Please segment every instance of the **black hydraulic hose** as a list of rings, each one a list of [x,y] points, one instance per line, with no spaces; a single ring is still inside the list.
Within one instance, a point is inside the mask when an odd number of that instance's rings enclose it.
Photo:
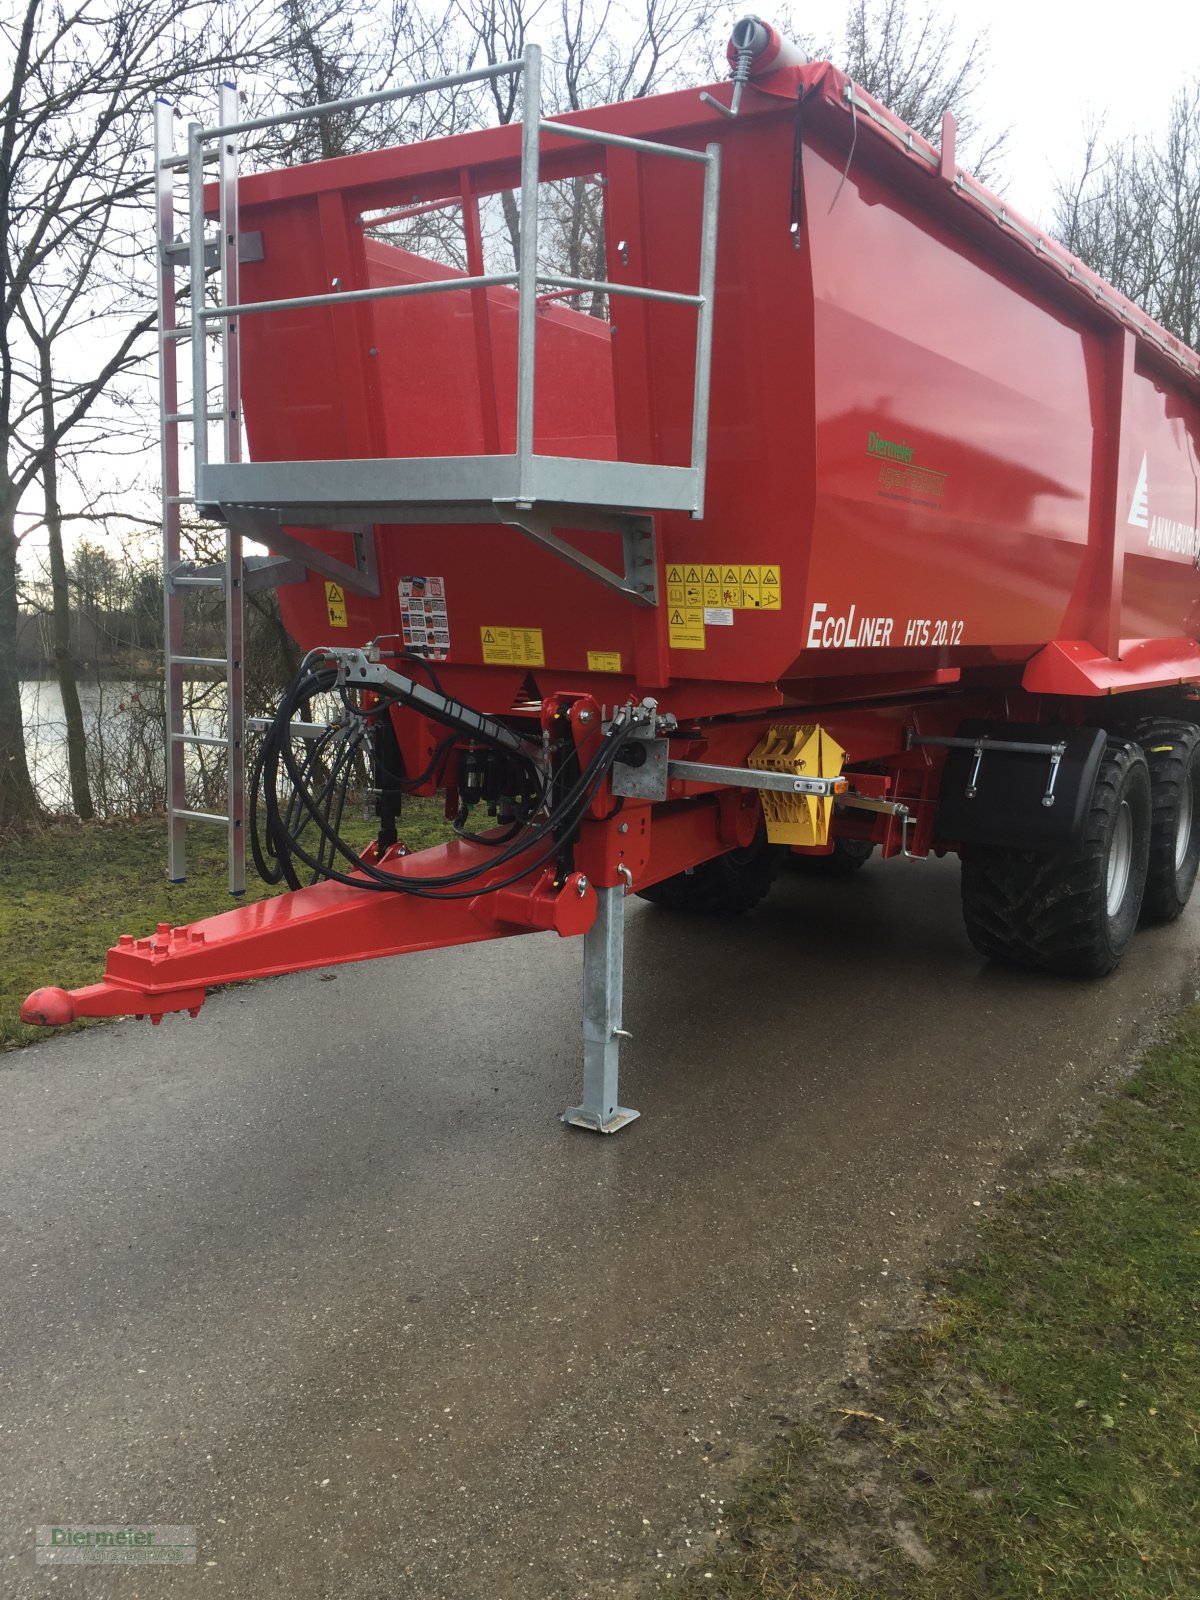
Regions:
[[[276,855],[269,842],[265,842],[260,838],[258,796],[263,792],[264,774],[268,747],[265,735],[257,750],[251,773],[249,801],[249,834],[253,862],[260,877],[267,884],[274,885],[284,881],[285,873],[283,860]]]
[[[387,714],[391,705],[404,700],[402,695],[382,696],[370,708],[362,708],[343,690],[343,704],[359,722],[348,735],[345,724],[335,726],[310,746],[302,765],[291,748],[290,721],[297,705],[337,686],[338,669],[331,667],[303,671],[283,697],[254,765],[251,804],[251,835],[255,866],[266,881],[301,887],[294,860],[317,876],[353,886],[441,899],[467,898],[481,891],[475,880],[549,839],[548,847],[510,876],[483,887],[489,892],[521,880],[553,857],[573,833],[614,759],[622,741],[623,729],[613,729],[565,794],[561,795],[540,824],[518,822],[498,839],[482,841],[497,847],[497,855],[458,871],[424,878],[402,878],[362,859],[341,837],[340,826],[352,763],[374,715]],[[343,744],[320,794],[312,792],[311,771],[331,740]],[[548,784],[532,758],[522,751],[520,756],[534,781],[535,795],[524,799],[533,814],[545,803]],[[423,774],[401,786],[407,790],[427,780],[456,739],[455,733],[437,746]],[[280,816],[278,787],[281,761],[291,786],[285,817]],[[303,847],[300,836],[311,823],[319,833],[316,857]],[[258,805],[260,793],[265,807],[266,839],[265,851],[258,832]],[[337,870],[333,864],[338,855],[348,863],[354,875]],[[450,715],[439,719],[456,726]],[[518,753],[503,746],[508,757]]]
[[[477,863],[458,872],[419,879],[398,877],[362,860],[340,840],[333,841],[337,850],[370,881],[330,869],[323,875],[353,887],[366,887],[430,898],[450,899],[471,897],[481,891],[474,887],[451,893],[453,886],[471,881],[529,850],[533,845],[550,834],[550,844],[544,852],[517,873],[497,883],[487,885],[487,892],[515,883],[551,859],[561,847],[560,833],[573,829],[614,760],[621,741],[621,731],[614,729],[554,812],[521,839],[514,842],[489,861]],[[317,861],[295,842],[294,853],[313,870],[319,870]],[[319,815],[310,812],[319,829],[326,832],[327,825]],[[284,752],[285,766],[295,766],[289,751]]]
[[[314,673],[304,669],[282,698],[271,728],[264,736],[252,771],[250,805],[250,828],[252,855],[260,876],[268,883],[286,882],[290,889],[302,887],[291,861],[291,845],[293,836],[303,824],[297,821],[300,811],[296,789],[289,797],[286,822],[278,815],[279,747],[290,740],[290,720],[295,709],[316,694],[327,692],[337,684],[336,668]],[[331,727],[309,744],[304,770],[306,789],[308,771],[321,757],[328,743],[338,730]],[[265,841],[259,831],[259,795],[265,803]]]

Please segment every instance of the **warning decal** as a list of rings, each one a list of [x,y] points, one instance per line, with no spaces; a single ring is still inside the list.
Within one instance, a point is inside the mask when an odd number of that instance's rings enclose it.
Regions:
[[[703,608],[699,607],[677,606],[667,605],[669,645],[673,648],[702,650],[706,648]]]
[[[327,580],[324,585],[326,597],[327,620],[331,627],[347,628],[348,622],[344,590],[336,583]]]
[[[450,636],[444,577],[411,576],[400,579],[399,587],[402,638],[405,649],[431,660],[446,660],[450,649]]]
[[[594,672],[605,672],[620,673],[622,669],[622,661],[620,652],[612,651],[587,651],[587,662],[588,670]]]
[[[545,666],[542,629],[538,628],[486,626],[480,628],[483,661],[487,664]]]
[[[669,565],[666,570],[666,601],[672,615],[677,610],[768,611],[781,609],[781,568],[778,562],[769,564],[721,563]]]

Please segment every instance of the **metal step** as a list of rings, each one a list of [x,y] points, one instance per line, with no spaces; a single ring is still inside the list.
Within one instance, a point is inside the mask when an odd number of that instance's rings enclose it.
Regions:
[[[173,589],[216,589],[223,590],[225,586],[224,576],[196,574],[185,574],[169,576],[168,581]]]

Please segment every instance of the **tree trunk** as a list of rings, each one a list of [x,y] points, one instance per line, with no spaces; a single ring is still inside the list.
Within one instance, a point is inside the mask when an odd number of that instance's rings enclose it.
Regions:
[[[85,732],[70,641],[70,602],[62,539],[62,516],[57,494],[57,464],[53,451],[48,451],[44,471],[45,519],[48,537],[52,595],[52,639],[57,678],[64,709],[68,766],[73,810],[80,819],[91,820],[95,812],[88,781]],[[43,347],[43,379],[44,439],[54,438],[53,402],[48,369],[49,348]]]
[[[26,753],[18,671],[17,642],[19,615],[17,585],[18,544],[15,527],[15,505],[8,503],[0,513],[0,831],[15,824],[38,820],[40,811],[29,770]]]
[[[520,263],[520,228],[521,222],[517,200],[513,190],[501,190],[502,211],[514,259],[514,266],[519,269]]]

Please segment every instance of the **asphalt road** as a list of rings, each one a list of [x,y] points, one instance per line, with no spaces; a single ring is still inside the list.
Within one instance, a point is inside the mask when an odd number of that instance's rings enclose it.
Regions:
[[[697,1546],[739,1470],[818,1386],[852,1367],[866,1337],[903,1315],[926,1271],[962,1245],[1016,1171],[1046,1154],[1155,1017],[1196,992],[1200,921],[1140,935],[1120,974],[1098,986],[1032,979],[981,966],[961,934],[954,865],[873,864],[853,881],[826,885],[792,875],[752,917],[720,923],[679,918],[630,901],[623,1098],[644,1116],[611,1140],[562,1127],[556,1116],[577,1092],[579,945],[545,935],[278,980],[213,998],[197,1021],[113,1025],[2,1058],[0,1095],[0,1594],[487,1600],[626,1593]],[[34,1527],[64,1521],[195,1525],[197,1564],[156,1571],[34,1567]]]

